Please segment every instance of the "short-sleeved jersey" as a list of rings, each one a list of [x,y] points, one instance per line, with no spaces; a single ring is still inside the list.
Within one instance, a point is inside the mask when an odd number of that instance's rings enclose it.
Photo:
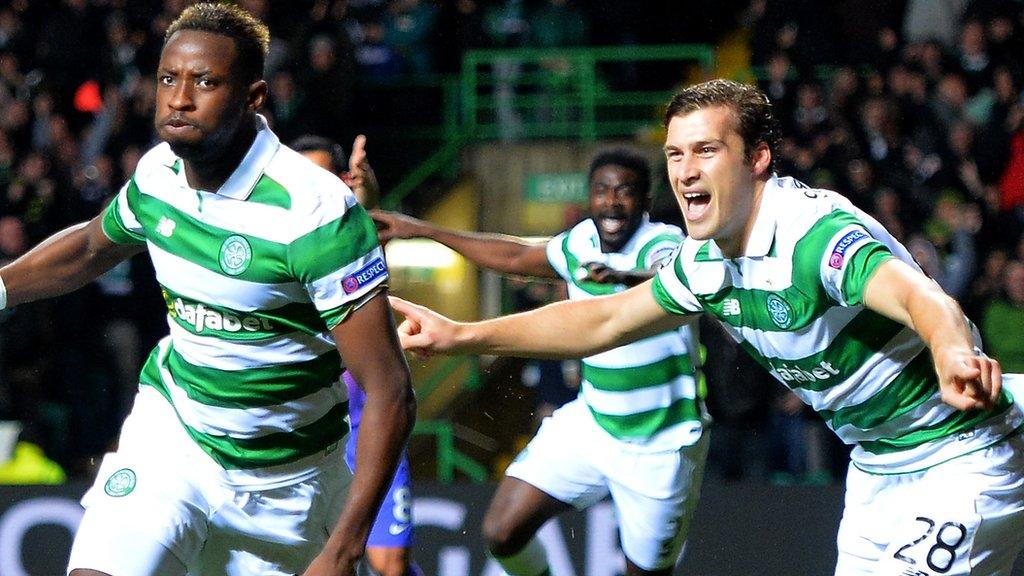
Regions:
[[[875,220],[834,192],[812,189],[790,178],[773,178],[766,184],[751,234],[743,256],[726,260],[713,240],[686,240],[671,263],[660,270],[653,287],[655,298],[667,311],[682,314],[704,311],[717,317],[736,341],[774,376],[818,412],[844,442],[855,445],[851,458],[863,470],[876,473],[899,473],[923,469],[1001,440],[1024,423],[1024,416],[1004,392],[993,411],[959,411],[942,402],[931,356],[921,338],[912,330],[863,306],[864,285],[881,264],[895,257],[917,268],[908,251]]]
[[[113,242],[146,244],[167,305],[170,334],[152,351],[141,373],[141,383],[158,389],[173,406],[189,435],[224,469],[227,483],[265,485],[294,481],[308,474],[325,451],[333,450],[348,432],[346,389],[340,378],[343,367],[330,330],[385,285],[388,273],[373,223],[344,183],[280,143],[264,122],[244,160],[216,194],[189,187],[181,161],[165,143],[144,154],[135,172],[104,214],[103,230]]]
[[[583,359],[581,395],[598,424],[611,435],[641,451],[669,450],[692,444],[700,438],[706,416],[703,405],[703,379],[691,357],[697,351],[697,338],[692,328],[668,332]],[[682,230],[672,225],[650,222],[646,213],[637,231],[619,252],[602,253],[597,227],[591,218],[549,240],[547,247],[548,260],[555,271],[567,282],[569,298],[573,301],[626,290],[626,286],[579,281],[583,264],[598,262],[617,270],[650,270],[670,256],[683,238]]]

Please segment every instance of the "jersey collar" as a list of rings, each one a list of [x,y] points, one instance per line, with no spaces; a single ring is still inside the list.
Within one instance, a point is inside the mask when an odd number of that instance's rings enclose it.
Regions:
[[[262,115],[257,114],[257,133],[253,143],[237,168],[217,191],[218,195],[238,200],[246,200],[263,174],[266,168],[281,146],[280,140],[270,129],[266,120]],[[177,174],[181,184],[186,188],[191,188],[187,182],[185,172],[182,168]]]
[[[776,192],[779,186],[777,177],[773,175],[766,183],[763,190],[755,221],[743,253],[740,257],[763,257],[768,256],[774,243],[777,223],[777,215],[773,209],[777,205]],[[715,241],[712,239],[707,241],[707,255],[701,259],[705,260],[722,260],[726,258]]]
[[[744,257],[763,257],[768,256],[774,242],[777,226],[777,215],[775,208],[778,204],[777,193],[779,186],[777,177],[773,175],[765,184],[761,197],[756,218],[744,251]]]

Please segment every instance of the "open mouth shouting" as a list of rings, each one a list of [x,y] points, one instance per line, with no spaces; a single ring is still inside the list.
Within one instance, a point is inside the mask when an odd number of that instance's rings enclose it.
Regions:
[[[687,221],[695,222],[701,220],[707,213],[709,209],[711,197],[709,193],[701,191],[696,191],[692,192],[687,192],[683,193],[684,204],[683,208],[684,216]]]
[[[609,235],[616,235],[624,231],[627,226],[628,220],[624,215],[603,215],[596,219],[599,230],[603,233]]]

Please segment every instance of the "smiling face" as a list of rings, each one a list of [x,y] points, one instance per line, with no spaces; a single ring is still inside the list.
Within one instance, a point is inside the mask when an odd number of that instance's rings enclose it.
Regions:
[[[243,121],[251,116],[262,103],[265,93],[265,84],[261,81],[250,84],[241,78],[236,66],[237,46],[233,39],[225,35],[195,30],[179,30],[172,35],[162,50],[157,76],[155,127],[159,137],[168,143],[176,154],[187,160],[200,161],[214,158],[224,151],[236,136]]]
[[[591,217],[597,227],[603,252],[617,252],[622,249],[640,226],[647,202],[646,191],[641,189],[640,178],[633,170],[614,164],[607,164],[598,168],[592,173],[589,184],[589,201]]]
[[[736,114],[727,106],[711,106],[676,116],[669,121],[665,147],[669,180],[687,226],[687,234],[697,240],[713,239],[727,257],[734,257],[741,254],[756,215],[756,210],[771,161],[771,154],[766,144],[756,145],[748,157],[742,137],[738,131]]]

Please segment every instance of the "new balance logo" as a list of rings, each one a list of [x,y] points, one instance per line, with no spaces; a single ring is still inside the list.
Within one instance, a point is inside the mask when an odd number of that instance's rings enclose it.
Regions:
[[[173,233],[177,223],[166,216],[162,216],[158,223],[156,227],[156,231],[160,234],[166,237],[170,237]]]
[[[722,311],[723,316],[737,316],[741,314],[741,309],[740,304],[738,300],[733,298],[724,300]]]

